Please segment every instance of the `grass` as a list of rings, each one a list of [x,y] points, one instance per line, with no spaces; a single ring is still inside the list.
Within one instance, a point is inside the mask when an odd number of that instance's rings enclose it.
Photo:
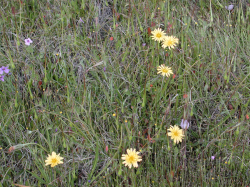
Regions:
[[[231,12],[224,8],[231,3],[227,0],[195,1],[148,0],[144,1],[111,0],[17,1],[2,0],[0,12],[0,66],[9,66],[11,74],[4,76],[5,80],[0,84],[1,95],[0,114],[0,186],[135,186],[249,186],[250,159],[249,138],[249,91],[250,39],[249,34],[250,4],[247,0],[234,1],[234,8]],[[159,43],[152,40],[150,32],[156,28],[162,28],[167,34],[176,36],[180,42],[174,49],[165,51]],[[165,134],[171,125],[180,125],[182,119],[188,119],[190,126],[182,143],[176,144]],[[142,160],[137,168],[130,169],[122,164],[121,157],[129,147],[141,152]],[[45,161],[52,152],[60,153],[64,163],[54,167],[45,166]],[[157,67],[162,64],[170,66],[175,74],[167,78],[157,74]],[[23,41],[28,38],[34,41],[29,47]]]

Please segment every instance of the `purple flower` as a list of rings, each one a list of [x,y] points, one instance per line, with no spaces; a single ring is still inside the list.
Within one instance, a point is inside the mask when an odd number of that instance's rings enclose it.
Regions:
[[[84,23],[84,22],[80,17],[79,22]]]
[[[88,180],[89,184],[91,181],[92,180]]]
[[[0,80],[3,81],[4,81],[4,75],[2,75],[1,77],[0,75]]]
[[[181,125],[182,129],[188,129],[189,127],[189,122],[186,120],[182,119]]]
[[[57,132],[57,127],[55,131]]]
[[[27,39],[25,39],[25,45],[29,45],[28,46],[32,43],[34,42],[29,38]]]
[[[211,156],[211,159],[214,160],[215,158],[215,156]]]
[[[103,68],[104,72],[106,71],[106,67]]]
[[[234,7],[234,5],[230,4],[232,5],[226,6],[224,7],[228,10],[232,10]]]
[[[143,43],[142,45],[143,47],[146,46],[146,43]]]
[[[3,74],[3,71],[1,67],[0,70],[0,74]]]
[[[2,66],[0,69],[6,73],[9,73],[9,71],[8,67]],[[3,74],[1,72],[0,70],[0,74]]]

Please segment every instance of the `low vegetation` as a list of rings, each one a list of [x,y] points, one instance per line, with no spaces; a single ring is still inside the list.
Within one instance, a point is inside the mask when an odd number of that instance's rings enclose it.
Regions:
[[[20,0],[16,1],[2,0],[0,4],[0,121],[0,186],[63,186],[215,186],[250,186],[249,178],[250,166],[249,132],[250,72],[250,1],[244,0],[230,2],[226,0],[177,0],[133,0],[70,0],[30,1]],[[163,35],[161,39],[159,32]]]

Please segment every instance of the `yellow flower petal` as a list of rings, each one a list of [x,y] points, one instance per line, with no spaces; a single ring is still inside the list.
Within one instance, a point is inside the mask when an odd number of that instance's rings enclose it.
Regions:
[[[157,71],[157,74],[162,74],[164,76],[169,77],[172,73],[173,75],[173,72],[170,67],[168,67],[163,64],[164,65],[160,65],[157,69],[158,73]]]
[[[141,156],[137,155],[141,152],[136,152],[136,150],[131,148],[132,149],[127,149],[127,154],[122,154],[122,155],[121,159],[124,160],[123,163],[124,164],[130,168],[132,167],[133,164],[133,167],[138,167],[138,163],[136,163],[142,161]]]
[[[169,131],[171,131],[166,134],[172,138],[170,139],[173,139],[176,144],[180,142],[182,142],[182,140],[184,136],[183,130],[179,128],[179,127],[175,125],[173,128],[173,126],[169,126],[171,127],[167,130]]]
[[[163,39],[162,46],[164,49],[168,47],[169,49],[173,48],[177,45],[179,41],[178,38],[177,38],[173,36],[165,36]]]
[[[156,29],[150,33],[153,35],[151,36],[153,40],[160,42],[163,41],[163,40],[166,35],[160,28]]]
[[[51,155],[48,154],[47,160],[45,160],[46,165],[45,163],[46,167],[47,165],[51,165],[51,167],[53,167],[59,164],[61,164],[64,162],[60,161],[64,158],[59,156],[61,155],[59,153],[58,155],[54,152],[53,151]]]

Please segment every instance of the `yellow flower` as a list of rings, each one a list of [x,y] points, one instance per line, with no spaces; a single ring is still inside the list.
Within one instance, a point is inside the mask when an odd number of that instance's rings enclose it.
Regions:
[[[126,167],[127,165],[130,169],[133,164],[133,167],[138,167],[138,163],[136,163],[142,161],[141,156],[137,155],[141,152],[136,152],[136,149],[133,150],[132,147],[131,149],[127,149],[127,154],[122,154],[122,158],[120,159],[124,160],[123,165],[124,163]]]
[[[178,38],[177,38],[173,36],[165,36],[163,39],[162,47],[164,48],[164,49],[168,47],[169,49],[173,48],[177,45],[179,41]]]
[[[64,163],[60,160],[64,158],[59,156],[61,155],[60,154],[56,155],[55,151],[54,153],[53,151],[51,155],[48,154],[47,160],[45,160],[46,165],[45,163],[46,167],[47,165],[51,165],[51,167],[53,167],[59,164],[60,164]]]
[[[168,136],[170,136],[174,141],[176,143],[182,142],[182,139],[184,136],[182,129],[181,129],[177,126],[175,124],[174,128],[173,126],[170,126],[170,129],[167,130],[171,132],[168,132]]]
[[[155,30],[151,32],[153,36],[151,36],[153,40],[160,42],[163,41],[164,38],[166,34],[159,28],[157,29],[155,29]]]
[[[158,73],[157,71],[157,74],[162,74],[163,76],[167,75],[165,76],[168,77],[172,74],[173,74],[173,73],[170,67],[168,67],[163,64],[164,65],[160,65],[157,69]]]

